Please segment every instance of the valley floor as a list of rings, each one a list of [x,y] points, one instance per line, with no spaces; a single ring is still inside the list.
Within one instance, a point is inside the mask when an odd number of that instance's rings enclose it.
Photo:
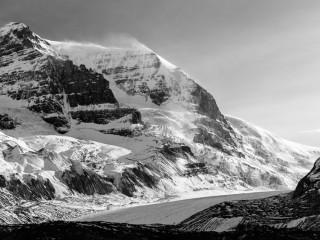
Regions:
[[[195,198],[152,204],[147,205],[130,207],[106,211],[87,215],[71,220],[72,221],[102,221],[119,223],[142,224],[177,224],[194,214],[216,204],[227,201],[240,200],[248,200],[264,198],[287,192],[289,191],[268,191],[266,192],[259,192],[224,195]]]

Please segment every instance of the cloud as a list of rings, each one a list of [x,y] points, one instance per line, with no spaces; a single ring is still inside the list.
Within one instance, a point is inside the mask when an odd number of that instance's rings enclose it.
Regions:
[[[302,131],[299,133],[319,133],[320,135],[320,129],[315,129],[311,130]]]

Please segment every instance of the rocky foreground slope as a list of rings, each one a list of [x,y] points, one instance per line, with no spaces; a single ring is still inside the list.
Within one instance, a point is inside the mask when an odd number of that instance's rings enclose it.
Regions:
[[[9,23],[0,29],[0,181],[1,201],[0,217],[1,223],[16,223],[39,222],[51,219],[63,219],[116,206],[147,202],[165,198],[184,192],[207,189],[232,190],[251,190],[256,187],[267,189],[289,189],[295,187],[299,179],[309,171],[315,158],[320,154],[320,149],[292,143],[239,119],[224,116],[220,111],[213,97],[187,74],[146,47],[130,48],[111,48],[89,44],[60,42],[44,40],[23,23]]]
[[[159,226],[123,224],[96,222],[81,223],[77,222],[49,222],[47,223],[28,225],[4,226],[0,226],[0,236],[6,239],[59,239],[111,239],[113,240],[120,239],[201,239],[232,240],[238,239],[245,240],[250,240],[259,239],[263,240],[276,239],[297,239],[315,240],[319,239],[319,232],[295,230],[296,229],[273,229],[269,228],[246,231],[226,232],[219,233],[215,232],[196,232],[198,231],[188,232],[182,231],[178,228],[174,226]]]
[[[183,221],[180,225],[184,231],[214,231],[218,232],[229,231],[246,231],[268,229],[279,229],[319,232],[320,228],[320,216],[319,201],[320,197],[319,188],[319,167],[320,157],[315,163],[313,168],[299,183],[294,192],[289,193],[263,199],[253,200],[247,200],[221,203],[213,206],[198,213]]]

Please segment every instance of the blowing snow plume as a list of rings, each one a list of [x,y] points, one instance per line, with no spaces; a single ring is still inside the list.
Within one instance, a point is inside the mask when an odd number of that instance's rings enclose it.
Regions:
[[[58,50],[62,50],[62,48],[70,50],[70,48],[74,48],[75,47],[80,48],[84,50],[88,48],[92,51],[93,48],[96,48],[98,50],[112,48],[118,48],[123,49],[128,48],[132,48],[151,50],[135,38],[129,35],[125,34],[106,34],[103,38],[97,41],[93,42],[80,42],[71,40],[55,41],[48,40],[51,44],[55,46]]]

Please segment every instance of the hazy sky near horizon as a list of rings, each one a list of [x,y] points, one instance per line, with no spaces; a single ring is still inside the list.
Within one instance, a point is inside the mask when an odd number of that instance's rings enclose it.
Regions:
[[[290,140],[316,146],[320,146],[320,101],[320,1],[316,0],[303,1],[299,0],[150,0],[26,0],[0,0],[0,25],[13,21],[24,22],[42,37],[52,40],[69,40],[98,43],[104,45],[126,45],[133,39],[137,39],[160,55],[181,68],[192,76],[214,96],[222,113],[244,119]]]

